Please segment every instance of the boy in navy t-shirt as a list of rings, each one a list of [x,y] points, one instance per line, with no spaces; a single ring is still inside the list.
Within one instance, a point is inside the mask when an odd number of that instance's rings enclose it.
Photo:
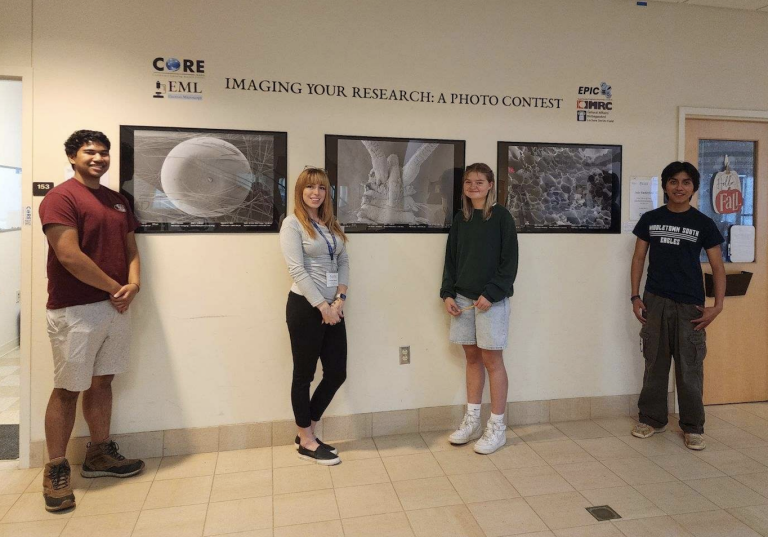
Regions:
[[[725,291],[725,274],[720,245],[724,240],[713,220],[690,205],[690,200],[699,187],[700,173],[689,162],[673,162],[662,171],[662,186],[668,198],[667,204],[643,215],[633,231],[637,238],[631,266],[631,300],[634,314],[642,324],[641,334],[645,367],[643,387],[638,403],[640,423],[631,430],[634,436],[644,439],[665,430],[668,419],[667,397],[668,381],[672,355],[675,361],[675,373],[680,411],[680,426],[684,433],[685,444],[689,449],[701,450],[706,447],[702,437],[705,418],[703,402],[703,361],[706,355],[706,328],[722,310]],[[702,247],[706,251],[714,276],[715,306],[705,307],[703,276],[699,259]],[[651,250],[644,295],[640,297],[639,288],[646,255]]]

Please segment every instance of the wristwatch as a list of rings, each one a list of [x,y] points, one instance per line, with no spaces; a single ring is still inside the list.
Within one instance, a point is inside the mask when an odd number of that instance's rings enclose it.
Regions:
[[[345,301],[347,297],[346,296],[346,295],[342,293],[338,293],[335,297],[335,299],[341,299],[339,300]]]
[[[641,296],[639,295],[634,295],[630,297],[630,301],[633,305],[635,299],[641,299]]]

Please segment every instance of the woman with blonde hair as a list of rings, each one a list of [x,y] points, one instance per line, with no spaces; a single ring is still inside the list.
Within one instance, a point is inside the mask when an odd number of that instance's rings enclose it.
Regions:
[[[298,434],[295,440],[300,458],[324,465],[334,465],[341,462],[335,448],[320,441],[315,435],[315,427],[338,389],[346,379],[347,342],[343,310],[346,298],[349,274],[349,264],[346,249],[347,239],[333,213],[329,179],[325,170],[308,166],[299,176],[295,185],[294,212],[283,221],[280,233],[280,243],[293,284],[289,293],[286,309],[286,317],[290,338],[294,365],[291,398]],[[319,358],[322,364],[324,376],[310,398],[310,388]]]
[[[455,215],[448,239],[444,267],[443,281],[440,293],[447,312],[452,316],[449,339],[453,343],[462,345],[466,356],[467,410],[460,426],[448,439],[454,444],[463,444],[479,438],[474,447],[474,452],[488,455],[506,444],[506,426],[504,419],[508,388],[508,381],[502,353],[507,344],[510,308],[509,303],[518,266],[518,243],[514,219],[506,208],[496,204],[494,173],[485,163],[476,163],[467,167],[463,180],[462,211]],[[490,378],[491,416],[483,433],[480,417],[481,403],[486,369]]]

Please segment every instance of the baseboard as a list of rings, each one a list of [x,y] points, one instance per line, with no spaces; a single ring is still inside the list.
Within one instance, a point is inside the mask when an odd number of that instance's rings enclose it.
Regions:
[[[129,457],[150,458],[286,445],[293,442],[297,430],[292,419],[270,422],[247,423],[200,428],[177,429],[113,435],[123,454]],[[457,427],[463,417],[465,405],[445,406],[326,417],[318,424],[317,435],[328,441],[334,441],[391,435],[445,430]],[[604,419],[637,416],[638,394],[628,395],[562,399],[508,403],[506,415],[509,427],[592,419]],[[70,440],[67,451],[67,457],[71,464],[80,464],[84,459],[89,437],[77,437]],[[30,467],[42,467],[47,460],[45,441],[30,442]],[[490,414],[490,404],[484,404],[481,415],[484,421]],[[674,394],[670,391],[669,402],[674,403]]]

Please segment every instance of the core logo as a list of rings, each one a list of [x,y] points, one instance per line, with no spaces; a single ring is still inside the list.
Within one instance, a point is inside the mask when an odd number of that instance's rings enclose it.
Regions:
[[[166,72],[175,73],[179,72],[193,74],[204,74],[204,60],[198,60],[170,58],[157,57],[152,62],[153,68],[159,72]]]

